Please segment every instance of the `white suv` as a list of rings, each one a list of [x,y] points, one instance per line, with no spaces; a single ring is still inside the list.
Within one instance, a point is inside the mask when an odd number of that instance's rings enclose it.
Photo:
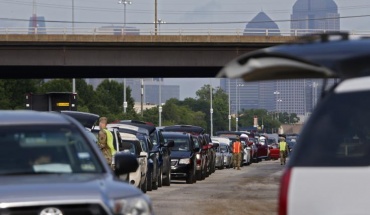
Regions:
[[[352,39],[344,33],[326,34],[317,37],[311,37],[309,41],[296,44],[288,44],[260,50],[238,57],[223,68],[218,77],[227,77],[242,78],[246,81],[301,78],[337,78],[337,83],[329,88],[324,86],[321,98],[301,133],[298,141],[284,171],[281,181],[279,200],[279,215],[286,215],[313,215],[320,215],[369,214],[370,206],[368,199],[370,192],[367,184],[370,178],[369,166],[370,162],[370,46],[370,39],[360,38]]]

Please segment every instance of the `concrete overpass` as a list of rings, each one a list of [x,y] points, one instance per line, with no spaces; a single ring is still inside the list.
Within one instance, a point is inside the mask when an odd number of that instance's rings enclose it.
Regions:
[[[247,36],[239,35],[227,36],[205,35],[200,36],[188,35],[73,35],[31,35],[8,34],[0,36],[0,78],[118,78],[126,77],[130,78],[145,77],[215,77],[222,66],[232,59],[244,53],[258,49],[285,43],[297,38],[292,36]]]

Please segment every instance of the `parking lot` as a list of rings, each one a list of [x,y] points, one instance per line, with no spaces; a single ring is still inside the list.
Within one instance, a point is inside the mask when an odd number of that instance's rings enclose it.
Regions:
[[[207,215],[220,214],[266,215],[277,214],[277,207],[279,184],[280,177],[284,166],[281,166],[279,161],[274,161],[268,160],[242,167],[241,170],[229,169],[218,170],[204,181],[198,181],[194,184],[187,184],[183,181],[178,181],[172,180],[170,187],[162,187],[160,192],[146,192],[152,201],[155,214],[167,215],[174,214],[178,215],[201,214]]]

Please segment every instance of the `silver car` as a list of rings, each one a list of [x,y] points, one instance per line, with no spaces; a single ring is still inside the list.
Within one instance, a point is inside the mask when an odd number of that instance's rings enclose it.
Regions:
[[[223,169],[224,167],[224,156],[220,149],[219,145],[216,149],[216,156],[215,163],[215,167],[219,169]],[[220,144],[220,142],[216,140],[212,140],[212,144],[213,144],[215,143]]]
[[[43,112],[24,110],[22,111],[0,111],[0,141],[1,145],[0,156],[0,214],[153,214],[151,203],[148,197],[140,190],[129,184],[118,179],[116,175],[125,174],[137,170],[138,164],[135,157],[129,154],[119,154],[115,156],[116,170],[112,171],[96,144],[78,121],[67,115],[54,112]],[[122,165],[128,163],[132,165]]]
[[[218,141],[220,144],[219,148],[223,154],[224,160],[224,166],[228,168],[231,168],[233,164],[232,155],[232,150],[230,146],[230,144],[231,140],[228,137],[214,136],[212,137],[212,141]]]

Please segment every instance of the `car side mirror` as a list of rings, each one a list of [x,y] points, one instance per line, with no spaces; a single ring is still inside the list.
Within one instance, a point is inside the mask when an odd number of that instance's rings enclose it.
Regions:
[[[115,165],[115,171],[114,171],[116,175],[120,175],[127,174],[131,172],[135,172],[137,169],[139,165],[135,155],[130,154],[128,153],[116,153],[114,157]]]
[[[140,153],[140,157],[147,157],[148,155],[148,153],[143,151],[141,152]]]
[[[155,154],[159,153],[159,150],[153,150],[149,152],[149,156],[151,156]]]
[[[169,141],[163,145],[165,146],[163,147],[173,147],[174,146],[174,142],[175,141],[171,140]]]
[[[213,143],[212,146],[213,144],[213,148],[215,148],[219,147],[219,143]]]

